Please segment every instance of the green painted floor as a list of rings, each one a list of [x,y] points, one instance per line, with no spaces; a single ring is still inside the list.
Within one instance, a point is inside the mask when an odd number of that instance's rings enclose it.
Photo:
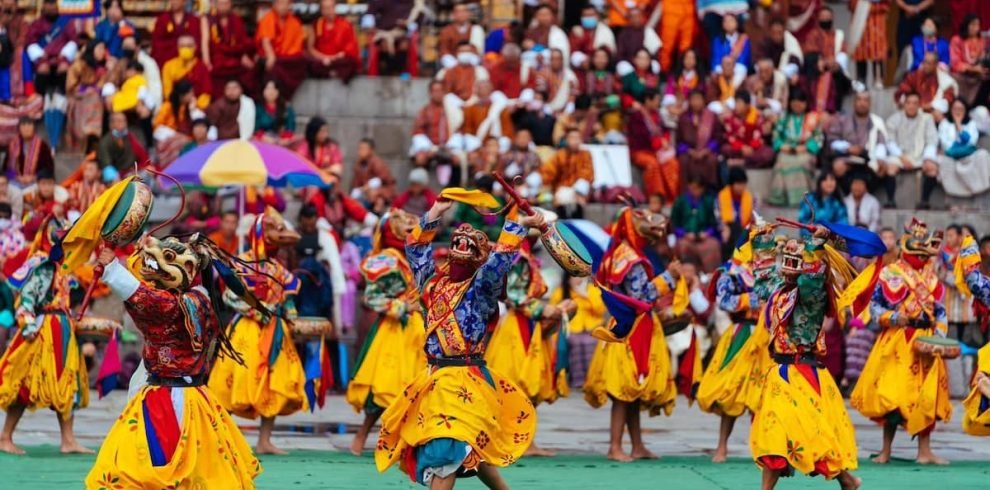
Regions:
[[[502,471],[512,489],[584,489],[603,488],[627,490],[668,488],[697,490],[758,488],[761,476],[750,460],[736,459],[722,465],[715,465],[700,457],[668,457],[657,461],[617,464],[595,456],[561,456],[553,458],[526,459]],[[349,489],[414,488],[403,474],[394,469],[383,475],[376,473],[371,455],[360,458],[334,452],[296,451],[287,457],[263,457],[264,471],[256,481],[259,489]],[[947,467],[920,467],[908,462],[896,462],[885,466],[875,465],[867,461],[856,474],[864,479],[864,489],[929,490],[944,488],[986,488],[990,482],[990,462],[959,462]],[[21,457],[0,454],[0,488],[20,490],[79,488],[93,460],[92,456],[60,456],[54,446],[27,447],[29,455]],[[796,477],[781,481],[779,489],[799,489],[839,488],[836,483],[817,478]],[[475,479],[461,481],[456,488],[475,489],[483,488]]]

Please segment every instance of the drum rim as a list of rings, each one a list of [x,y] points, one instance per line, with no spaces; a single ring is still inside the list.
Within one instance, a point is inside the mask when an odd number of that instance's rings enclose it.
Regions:
[[[561,240],[566,244],[577,257],[589,264],[591,264],[593,260],[591,254],[578,237],[576,233],[567,226],[562,226],[561,223],[555,223],[554,228],[559,235]]]

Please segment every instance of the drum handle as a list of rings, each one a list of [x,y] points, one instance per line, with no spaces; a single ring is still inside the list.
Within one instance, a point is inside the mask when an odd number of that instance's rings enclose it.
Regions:
[[[516,191],[513,185],[506,181],[504,177],[498,172],[494,172],[493,176],[499,183],[507,194],[513,199],[522,211],[531,216],[536,214],[537,212],[530,204],[527,200],[523,199]],[[545,222],[541,227],[541,232],[545,232],[550,228]],[[518,176],[513,181],[520,180],[522,179]]]
[[[104,264],[97,264],[93,270],[93,279],[87,288],[86,293],[75,318],[76,321],[81,320],[85,314],[91,301],[98,283],[101,279],[105,269]],[[105,242],[102,246],[106,246]]]

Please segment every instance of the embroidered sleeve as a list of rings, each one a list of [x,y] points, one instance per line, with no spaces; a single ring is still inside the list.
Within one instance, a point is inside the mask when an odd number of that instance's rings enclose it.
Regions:
[[[54,267],[46,263],[37,267],[32,271],[30,276],[22,287],[20,293],[20,302],[17,311],[18,316],[25,315],[33,317],[37,314],[39,308],[44,305],[47,294],[51,287],[54,279]]]
[[[981,302],[985,305],[990,305],[990,278],[982,274],[979,269],[974,269],[966,274],[965,279],[967,285],[976,300]]]
[[[430,222],[426,221],[425,215],[407,239],[406,248],[406,257],[412,269],[419,288],[423,288],[435,272],[436,267],[433,254],[432,242],[440,225],[439,219]]]
[[[407,302],[400,297],[401,292],[405,290],[404,284],[392,274],[387,274],[367,284],[363,298],[366,305],[371,309],[378,313],[383,314],[391,318],[402,319],[405,317],[407,310]]]
[[[512,213],[506,219],[501,233],[487,260],[480,268],[473,286],[490,285],[490,293],[497,297],[501,296],[506,282],[502,279],[507,277],[518,253],[518,249],[526,233],[526,228],[518,223],[512,220]]]
[[[719,307],[724,311],[732,313],[737,312],[746,312],[758,308],[759,299],[754,295],[747,292],[738,293],[734,287],[734,280],[729,274],[724,274],[719,277],[716,284],[716,296]]]
[[[655,302],[659,296],[656,283],[650,281],[645,268],[642,264],[637,264],[632,266],[624,278],[621,287],[624,294],[643,301],[651,303]]]
[[[129,312],[140,330],[145,333],[148,326],[154,324],[159,325],[163,323],[175,321],[182,313],[177,296],[167,291],[151,288],[142,284],[125,303]]]
[[[877,288],[874,292],[870,306],[871,317],[875,319],[877,324],[882,328],[889,328],[897,326],[895,325],[897,314],[885,297],[882,292],[882,286],[878,284]]]

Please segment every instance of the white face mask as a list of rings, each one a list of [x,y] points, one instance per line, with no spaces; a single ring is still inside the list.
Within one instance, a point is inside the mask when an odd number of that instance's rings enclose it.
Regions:
[[[538,100],[530,101],[527,105],[528,109],[532,111],[538,111],[542,110],[543,106],[543,102]]]
[[[457,53],[457,58],[459,63],[465,65],[473,66],[477,65],[478,61],[478,57],[476,54],[468,52]]]

